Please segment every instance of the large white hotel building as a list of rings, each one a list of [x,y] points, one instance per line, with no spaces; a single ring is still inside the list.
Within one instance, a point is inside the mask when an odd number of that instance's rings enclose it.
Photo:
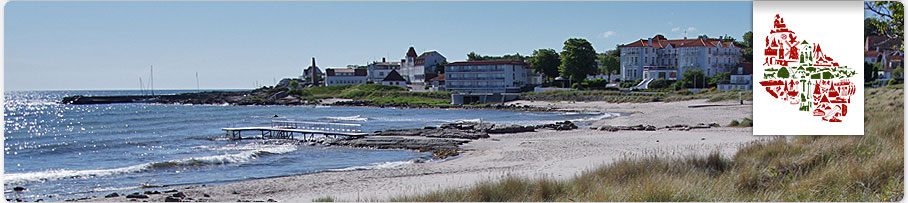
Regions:
[[[677,79],[682,78],[683,73],[688,70],[702,70],[708,77],[720,72],[730,72],[736,69],[741,60],[742,50],[731,42],[724,42],[718,39],[706,39],[702,38],[692,39],[681,39],[669,40],[659,34],[652,38],[639,40],[628,44],[619,45],[621,65],[620,71],[622,80],[632,80],[652,78],[656,76],[643,76],[650,70],[664,71],[668,69],[677,69]]]

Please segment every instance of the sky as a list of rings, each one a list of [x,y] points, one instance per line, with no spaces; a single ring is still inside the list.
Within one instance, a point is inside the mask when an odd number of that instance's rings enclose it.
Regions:
[[[483,55],[531,54],[534,49],[549,48],[561,51],[564,41],[570,38],[583,38],[589,40],[598,53],[613,49],[618,45],[661,34],[670,39],[697,36],[703,34],[713,37],[728,35],[737,39],[752,28],[752,1],[737,2],[11,2],[6,5],[4,33],[4,89],[9,90],[115,90],[140,88],[139,78],[148,84],[151,66],[154,66],[154,89],[196,89],[196,72],[200,89],[250,89],[258,85],[271,85],[283,78],[297,77],[315,56],[319,68],[342,67],[352,64],[363,65],[387,57],[389,61],[399,61],[411,45],[419,52],[434,50],[445,56],[449,62],[463,61],[471,50]]]

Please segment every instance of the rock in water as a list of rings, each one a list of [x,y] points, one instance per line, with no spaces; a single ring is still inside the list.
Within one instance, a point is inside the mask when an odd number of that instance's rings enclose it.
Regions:
[[[175,197],[166,197],[165,200],[165,202],[181,202],[182,200],[182,199]]]
[[[119,197],[120,195],[118,193],[114,192],[114,193],[109,194],[104,197],[106,198]]]
[[[140,194],[136,192],[137,193],[133,193],[126,196],[128,198],[137,198],[144,199],[149,198],[148,195]]]
[[[182,192],[178,192],[174,194],[171,196],[174,197],[183,198],[187,196]]]

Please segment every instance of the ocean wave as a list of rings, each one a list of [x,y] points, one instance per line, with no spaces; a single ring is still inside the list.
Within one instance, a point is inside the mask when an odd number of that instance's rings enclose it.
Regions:
[[[282,154],[296,150],[296,146],[284,145],[279,145],[270,147],[244,151],[238,153],[186,158],[184,159],[159,162],[147,163],[118,168],[106,169],[75,170],[61,169],[54,169],[36,172],[16,173],[10,173],[4,174],[4,184],[18,184],[32,182],[39,182],[75,178],[82,178],[97,177],[140,172],[155,169],[177,167],[217,165],[236,163],[243,163],[251,161],[262,155],[275,154]]]
[[[356,116],[338,117],[324,117],[324,119],[333,120],[352,121],[366,121],[370,118],[362,117],[359,115],[354,115]]]
[[[361,166],[354,166],[345,168],[337,169],[330,169],[326,171],[339,172],[349,171],[366,170],[370,170],[381,169],[394,168],[415,163],[423,159],[413,159],[415,160],[399,161],[391,161],[387,162],[375,163],[369,165]]]
[[[615,113],[602,113],[601,115],[593,116],[585,118],[573,119],[568,121],[576,122],[580,122],[593,121],[601,120],[613,117],[619,116],[619,114]]]

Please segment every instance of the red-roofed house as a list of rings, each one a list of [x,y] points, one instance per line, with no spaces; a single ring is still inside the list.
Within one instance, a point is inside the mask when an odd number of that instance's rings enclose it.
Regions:
[[[339,68],[327,68],[326,71],[326,86],[339,85],[345,85],[366,84],[367,80],[367,69],[361,69]]]
[[[644,67],[673,67],[678,69],[679,78],[688,70],[701,70],[708,76],[712,76],[717,73],[724,72],[730,72],[740,63],[742,54],[740,47],[736,47],[732,42],[724,42],[718,39],[707,38],[667,40],[663,35],[657,35],[652,38],[644,39],[618,46],[621,54],[621,76],[622,80],[632,80],[643,79],[644,75]]]

